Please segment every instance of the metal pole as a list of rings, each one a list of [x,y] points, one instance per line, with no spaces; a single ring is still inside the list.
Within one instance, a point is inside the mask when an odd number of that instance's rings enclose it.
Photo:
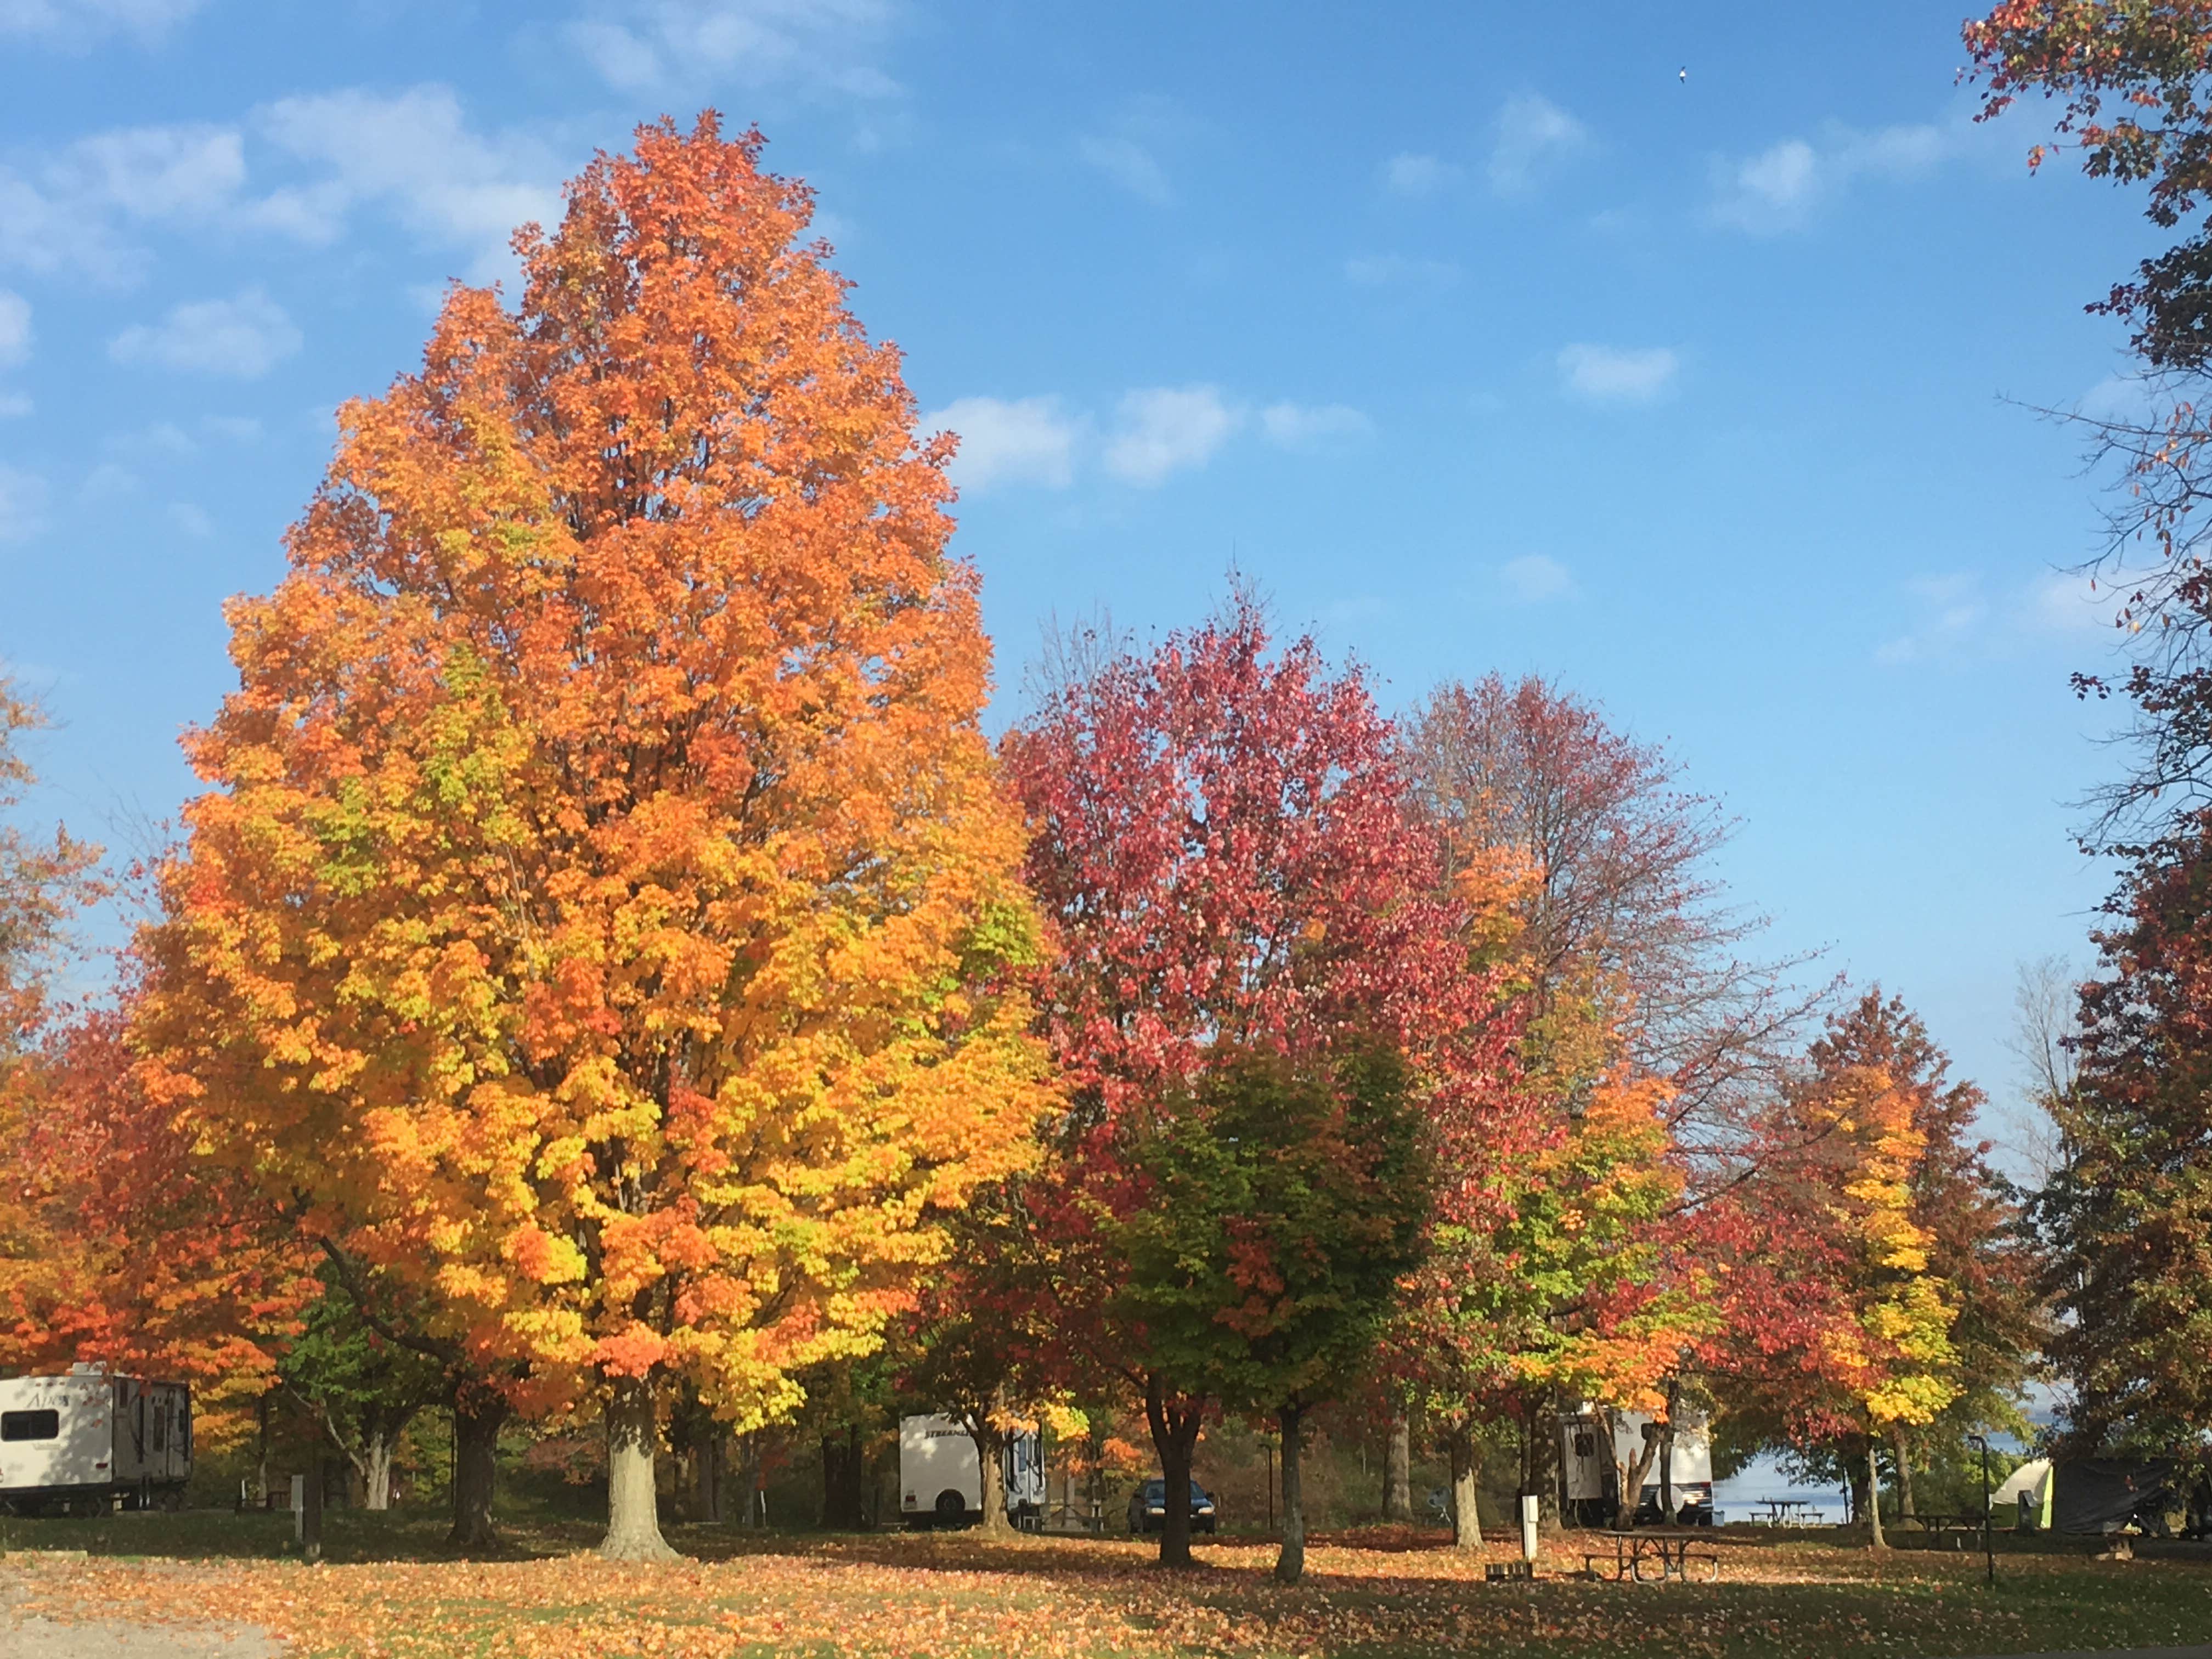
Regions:
[[[1989,1449],[1985,1436],[1980,1444],[1984,1504],[1984,1528],[1985,1553],[1986,1584],[1992,1589],[1995,1583],[1993,1534],[1989,1468]]]
[[[1990,1530],[1990,1516],[1989,1513],[1989,1436],[1982,1436],[1982,1560],[1989,1568],[1989,1589],[1997,1589],[1997,1535]]]

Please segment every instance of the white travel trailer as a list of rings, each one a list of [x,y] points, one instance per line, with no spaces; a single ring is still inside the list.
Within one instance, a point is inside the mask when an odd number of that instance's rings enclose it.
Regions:
[[[1648,1441],[1659,1436],[1659,1426],[1647,1413],[1616,1413],[1610,1444],[1603,1414],[1588,1407],[1561,1418],[1561,1514],[1571,1522],[1584,1525],[1611,1525],[1621,1471],[1632,1467]],[[1663,1520],[1690,1525],[1716,1525],[1721,1518],[1713,1508],[1711,1444],[1706,1419],[1686,1411],[1679,1414],[1674,1428],[1668,1483],[1674,1513],[1662,1516],[1661,1471],[1656,1453],[1645,1477],[1636,1508],[1638,1520],[1648,1524]]]
[[[981,1462],[974,1437],[961,1418],[935,1415],[903,1417],[900,1430],[900,1482],[902,1516],[908,1528],[970,1526],[981,1521]],[[1005,1443],[1001,1468],[1008,1518],[1017,1526],[1032,1529],[1041,1523],[1047,1493],[1038,1434],[1031,1432],[1010,1437]]]
[[[78,1364],[66,1376],[0,1379],[0,1507],[24,1516],[52,1510],[82,1513],[106,1512],[117,1498],[133,1507],[179,1507],[191,1472],[193,1422],[187,1385],[112,1376],[99,1366]]]

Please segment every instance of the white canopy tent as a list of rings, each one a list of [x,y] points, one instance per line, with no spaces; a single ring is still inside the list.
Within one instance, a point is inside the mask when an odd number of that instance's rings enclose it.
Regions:
[[[2047,1526],[2051,1492],[2051,1462],[2046,1458],[2034,1458],[2022,1464],[1991,1494],[1992,1510],[1997,1512],[2017,1508],[2024,1494],[2030,1508]]]

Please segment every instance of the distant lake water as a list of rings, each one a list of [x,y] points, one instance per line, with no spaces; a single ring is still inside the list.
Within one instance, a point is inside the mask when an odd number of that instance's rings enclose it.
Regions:
[[[1760,1456],[1729,1480],[1715,1482],[1714,1500],[1724,1524],[1764,1520],[1767,1512],[1760,1499],[1791,1499],[1810,1504],[1816,1512],[1814,1523],[1839,1524],[1850,1510],[1847,1494],[1841,1490],[1805,1486],[1791,1480],[1771,1456]]]

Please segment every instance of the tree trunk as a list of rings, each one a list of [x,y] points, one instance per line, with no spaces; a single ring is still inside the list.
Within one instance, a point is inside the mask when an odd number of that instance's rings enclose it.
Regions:
[[[1904,1425],[1901,1422],[1893,1426],[1893,1448],[1895,1460],[1900,1520],[1917,1520],[1909,1444]]]
[[[1006,1437],[1003,1429],[991,1422],[985,1415],[969,1419],[969,1432],[979,1458],[979,1501],[981,1508],[981,1530],[986,1534],[1004,1534],[1012,1530],[1007,1519],[1003,1451]]]
[[[821,1437],[823,1472],[823,1524],[825,1529],[838,1531],[864,1531],[865,1462],[857,1425],[848,1425],[842,1431]]]
[[[257,1499],[264,1510],[267,1509],[270,1492],[270,1394],[265,1391],[257,1402],[258,1443],[255,1481]]]
[[[397,1437],[381,1420],[372,1419],[364,1427],[362,1454],[363,1507],[373,1511],[387,1511],[391,1505],[392,1465]]]
[[[1281,1444],[1282,1489],[1282,1511],[1281,1543],[1273,1577],[1283,1584],[1296,1584],[1302,1577],[1304,1563],[1305,1531],[1302,1498],[1301,1469],[1303,1407],[1286,1405],[1279,1409],[1278,1418]]]
[[[709,1421],[700,1433],[694,1448],[692,1503],[696,1519],[704,1523],[718,1523],[723,1519],[722,1496],[725,1437],[720,1423]]]
[[[1194,1565],[1191,1553],[1190,1483],[1194,1443],[1202,1419],[1201,1403],[1182,1399],[1170,1404],[1161,1379],[1155,1376],[1147,1378],[1146,1412],[1162,1469],[1164,1491],[1163,1526],[1158,1560],[1163,1566],[1186,1568]]]
[[[1523,1474],[1520,1492],[1538,1497],[1540,1524],[1560,1525],[1559,1456],[1561,1439],[1559,1412],[1554,1394],[1547,1389],[1530,1404],[1534,1422],[1525,1413],[1521,1419]]]
[[[1866,1443],[1866,1460],[1868,1485],[1866,1510],[1869,1529],[1870,1547],[1877,1551],[1887,1548],[1880,1511],[1880,1492],[1876,1452],[1877,1440],[1871,1432]]]
[[[841,1494],[841,1525],[854,1532],[866,1530],[866,1459],[858,1424],[847,1424],[842,1471],[844,1480]]]
[[[1615,1526],[1625,1530],[1633,1526],[1640,1505],[1642,1488],[1658,1454],[1659,1440],[1656,1425],[1647,1424],[1641,1448],[1633,1462],[1624,1465],[1618,1461],[1619,1436],[1616,1413],[1609,1409],[1601,1413],[1600,1425],[1613,1449],[1616,1485]]]
[[[324,1503],[324,1464],[319,1449],[307,1468],[302,1484],[302,1505],[300,1527],[304,1558],[310,1562],[319,1561],[322,1553],[322,1527]]]
[[[626,1561],[667,1561],[679,1559],[660,1534],[655,1465],[658,1428],[654,1389],[649,1378],[624,1376],[615,1378],[606,1412],[609,1498],[609,1525],[599,1553],[605,1559]]]
[[[1392,1411],[1385,1448],[1382,1517],[1387,1522],[1410,1522],[1413,1518],[1410,1468],[1411,1430],[1409,1412],[1401,1404]]]
[[[842,1458],[844,1447],[834,1434],[825,1432],[818,1437],[822,1478],[821,1524],[823,1530],[840,1530],[841,1495],[843,1484]]]
[[[494,1548],[498,1541],[492,1522],[491,1511],[496,1474],[497,1436],[510,1408],[504,1395],[478,1381],[469,1380],[457,1386],[454,1397],[453,1523],[447,1540],[447,1547],[465,1552]]]
[[[1672,1470],[1675,1434],[1675,1415],[1679,1402],[1679,1382],[1670,1377],[1667,1386],[1665,1398],[1666,1416],[1660,1430],[1658,1456],[1660,1507],[1662,1524],[1673,1524],[1677,1514],[1677,1503],[1673,1485]]]
[[[738,1443],[738,1486],[742,1511],[739,1524],[749,1528],[764,1524],[759,1495],[760,1476],[760,1449],[757,1431],[743,1436]]]
[[[1446,1438],[1452,1484],[1452,1514],[1455,1547],[1465,1549],[1480,1549],[1484,1543],[1479,1513],[1480,1461],[1475,1437],[1469,1430],[1463,1427],[1453,1429]]]

